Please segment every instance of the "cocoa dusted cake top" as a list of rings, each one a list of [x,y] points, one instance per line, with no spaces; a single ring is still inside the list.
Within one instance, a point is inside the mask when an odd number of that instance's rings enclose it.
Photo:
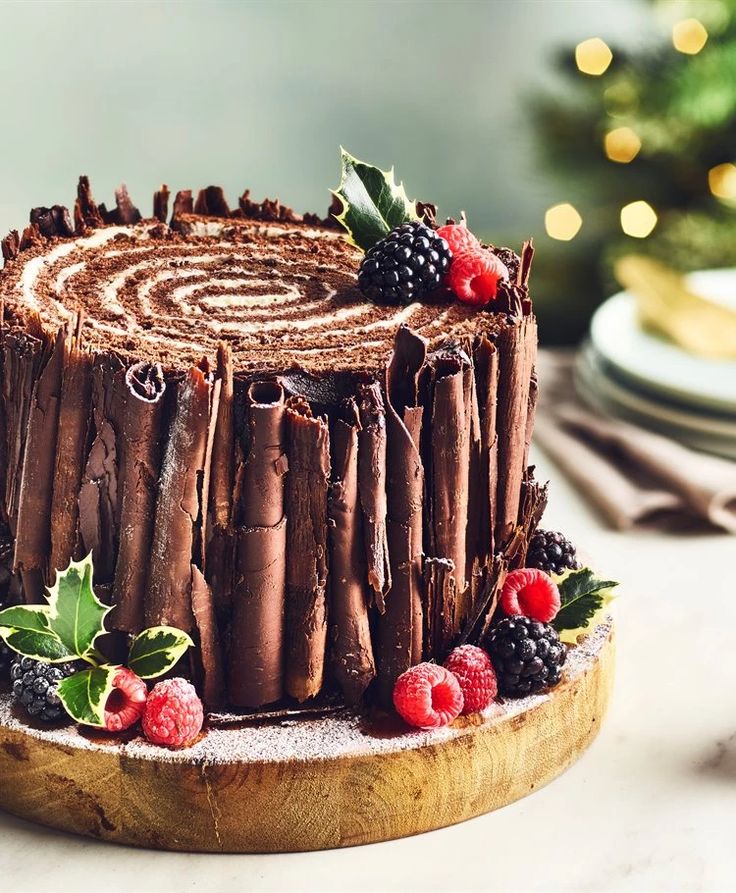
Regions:
[[[373,300],[361,291],[384,298],[384,292],[365,283],[362,252],[347,241],[333,218],[323,221],[313,215],[299,216],[276,202],[253,203],[246,192],[233,212],[218,187],[202,190],[195,203],[188,191],[177,194],[169,224],[168,192],[164,186],[154,199],[154,217],[143,220],[123,187],[116,193],[117,207],[111,211],[95,204],[86,177],[80,180],[73,222],[64,207],[36,208],[22,237],[13,232],[2,244],[6,264],[0,275],[0,301],[4,306],[4,326],[32,331],[36,318],[48,335],[80,318],[86,346],[94,352],[114,352],[127,361],[161,362],[169,370],[183,370],[215,355],[221,341],[231,347],[236,373],[297,368],[316,374],[358,370],[374,372],[382,368],[391,352],[395,331],[403,323],[431,344],[494,331],[496,313],[479,313],[476,305],[448,299],[444,291],[421,295],[420,299],[393,303]],[[506,248],[496,250],[510,272],[505,297],[518,299],[510,280],[520,274],[518,257]],[[375,253],[373,263],[381,281],[391,276]]]

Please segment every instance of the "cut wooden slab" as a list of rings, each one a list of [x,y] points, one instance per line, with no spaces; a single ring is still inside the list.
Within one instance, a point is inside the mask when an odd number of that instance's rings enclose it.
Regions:
[[[509,804],[548,783],[574,762],[596,736],[606,709],[613,681],[614,640],[612,623],[607,622],[570,653],[564,680],[553,693],[495,706],[487,715],[458,720],[454,727],[428,732],[407,732],[397,718],[365,719],[350,712],[273,725],[244,721],[240,727],[212,728],[190,749],[169,752],[136,738],[125,742],[81,734],[76,727],[55,730],[31,728],[14,711],[8,694],[0,695],[0,808],[26,819],[63,830],[111,841],[168,850],[227,852],[305,851],[363,844],[407,836],[460,822]]]

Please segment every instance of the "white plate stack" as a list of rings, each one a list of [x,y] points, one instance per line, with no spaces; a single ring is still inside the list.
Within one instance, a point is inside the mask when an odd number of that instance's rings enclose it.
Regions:
[[[634,295],[622,291],[604,303],[594,315],[589,340],[580,352],[576,367],[576,383],[581,396],[597,409],[643,425],[682,442],[697,449],[736,459],[736,361],[716,361],[697,356],[641,327]],[[736,270],[715,270],[692,274],[687,281],[695,290],[736,310]]]

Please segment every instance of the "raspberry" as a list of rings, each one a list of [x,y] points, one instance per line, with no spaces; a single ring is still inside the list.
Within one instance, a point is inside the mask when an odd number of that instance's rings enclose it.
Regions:
[[[446,240],[454,256],[466,250],[477,251],[481,249],[480,243],[476,236],[472,233],[464,223],[460,224],[448,224],[437,229],[437,234]]]
[[[508,278],[508,270],[495,254],[488,250],[466,250],[454,255],[444,282],[462,302],[475,306],[485,306],[496,296],[498,279]]]
[[[472,645],[464,645],[454,649],[443,664],[458,680],[464,698],[463,714],[479,712],[487,708],[495,698],[497,691],[497,680],[490,658],[483,649]]]
[[[146,684],[137,675],[127,668],[120,667],[113,680],[113,690],[108,697],[104,710],[105,729],[114,732],[119,732],[129,728],[139,720],[143,714],[148,693]]]
[[[155,685],[148,697],[142,719],[143,730],[147,739],[151,742],[157,744],[178,747],[191,744],[200,732],[204,721],[203,706],[193,686],[181,677],[162,681]]]
[[[500,604],[506,615],[523,615],[545,623],[551,621],[559,611],[561,602],[558,587],[549,575],[539,569],[525,568],[512,571],[507,577],[501,592]]]
[[[394,706],[403,719],[410,725],[426,729],[441,727],[450,723],[461,713],[463,706],[463,694],[457,678],[448,670],[441,666],[430,663],[421,663],[409,669],[398,678],[395,684],[393,695]]]

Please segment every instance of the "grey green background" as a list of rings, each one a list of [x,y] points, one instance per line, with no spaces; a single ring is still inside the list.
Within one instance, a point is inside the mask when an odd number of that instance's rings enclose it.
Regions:
[[[486,238],[510,243],[528,233],[541,235],[544,208],[567,198],[539,163],[539,150],[525,117],[524,97],[551,80],[554,51],[596,34],[634,44],[646,39],[646,9],[634,0],[494,0],[483,2],[365,2],[361,0],[284,2],[45,2],[0,0],[0,231],[24,224],[30,206],[72,201],[78,173],[89,173],[97,200],[110,202],[114,185],[124,180],[142,210],[149,211],[152,192],[163,181],[174,189],[220,183],[233,200],[247,185],[255,197],[276,196],[300,210],[326,210],[329,187],[337,185],[340,143],[357,156],[386,167],[394,164],[411,197],[437,201],[442,215],[467,211],[471,225]]]

